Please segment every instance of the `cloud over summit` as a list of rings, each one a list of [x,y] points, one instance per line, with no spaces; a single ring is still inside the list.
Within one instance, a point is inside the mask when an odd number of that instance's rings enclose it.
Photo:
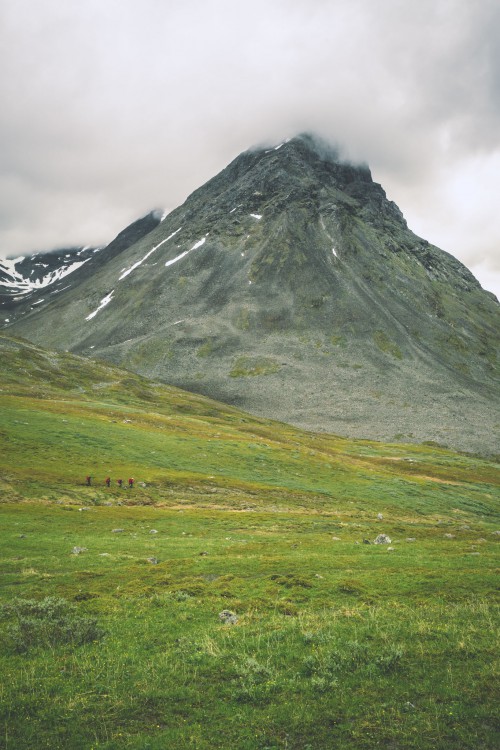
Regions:
[[[0,251],[3,255],[60,245],[105,242],[141,213],[160,205],[172,209],[243,150],[263,140],[276,142],[304,131],[314,131],[341,146],[352,160],[368,162],[374,176],[403,210],[412,228],[456,255],[473,269],[476,262],[493,271],[498,257],[500,222],[492,202],[499,193],[500,131],[500,8],[495,0],[425,0],[418,4],[396,0],[276,0],[233,3],[226,0],[188,0],[180,5],[156,0],[87,0],[34,4],[26,0],[4,0],[0,9],[4,38],[0,53],[2,109],[0,127],[2,168],[0,174]]]

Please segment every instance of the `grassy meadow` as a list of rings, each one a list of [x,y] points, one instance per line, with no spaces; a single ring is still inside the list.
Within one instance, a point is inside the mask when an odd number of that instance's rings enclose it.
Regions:
[[[486,749],[498,747],[498,616],[499,468],[496,461],[450,452],[433,445],[388,445],[302,432],[287,425],[256,418],[207,399],[153,383],[113,367],[64,354],[49,353],[27,343],[0,336],[0,514],[2,539],[0,605],[0,747],[5,749],[98,750],[231,749],[251,750]],[[117,478],[135,477],[134,489],[117,487]],[[390,544],[373,544],[380,533],[388,535]]]

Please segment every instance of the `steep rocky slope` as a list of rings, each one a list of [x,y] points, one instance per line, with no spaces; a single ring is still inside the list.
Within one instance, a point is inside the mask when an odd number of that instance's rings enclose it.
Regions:
[[[396,205],[388,200],[381,186],[373,182],[368,168],[342,163],[335,151],[311,136],[301,136],[276,147],[245,152],[136,243],[97,266],[90,277],[24,316],[12,330],[43,345],[106,359],[136,371],[246,409],[311,429],[390,440],[432,440],[465,450],[491,452],[500,444],[499,348],[500,307],[495,297],[482,289],[470,272],[457,260],[412,233]]]
[[[138,241],[156,227],[161,220],[159,212],[153,211],[134,222],[119,233],[117,237],[105,247],[74,247],[58,249],[0,260],[0,322],[11,323],[37,306],[47,302],[55,295],[72,288],[93,275],[104,264]]]

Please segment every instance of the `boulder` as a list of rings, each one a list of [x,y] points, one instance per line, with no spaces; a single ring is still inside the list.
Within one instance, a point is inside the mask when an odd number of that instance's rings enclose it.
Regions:
[[[372,543],[376,544],[391,544],[391,539],[385,534],[379,534]]]

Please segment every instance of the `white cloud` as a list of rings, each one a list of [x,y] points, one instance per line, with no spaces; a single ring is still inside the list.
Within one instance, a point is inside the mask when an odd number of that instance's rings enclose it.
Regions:
[[[4,41],[0,54],[1,83],[0,255],[69,244],[102,244],[151,207],[173,208],[244,149],[263,140],[277,142],[300,131],[314,129],[342,144],[352,157],[366,160],[392,200],[399,204],[414,230],[488,275],[498,268],[500,228],[493,199],[500,194],[500,62],[499,57],[500,9],[497,0],[422,0],[418,4],[399,0],[242,0],[186,0],[182,3],[165,3],[159,0],[77,0],[46,0],[40,5],[27,0],[3,0],[0,10]]]

